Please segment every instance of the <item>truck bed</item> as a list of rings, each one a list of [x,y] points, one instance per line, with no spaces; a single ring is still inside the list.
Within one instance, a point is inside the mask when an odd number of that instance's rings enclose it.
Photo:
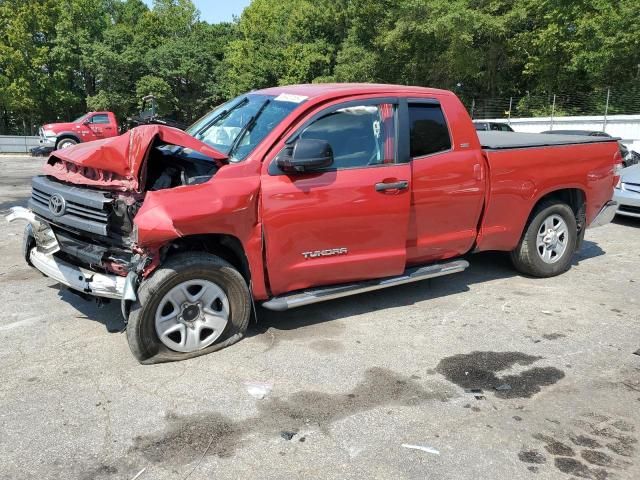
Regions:
[[[587,136],[544,134],[511,132],[489,131],[477,131],[482,148],[488,150],[499,150],[523,148],[554,146],[594,143],[599,143],[615,141],[619,139],[607,137]]]

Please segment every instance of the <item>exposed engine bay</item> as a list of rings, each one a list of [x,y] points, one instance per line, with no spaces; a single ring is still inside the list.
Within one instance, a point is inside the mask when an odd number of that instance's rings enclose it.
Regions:
[[[125,276],[140,263],[142,254],[135,251],[135,233],[133,220],[144,201],[147,192],[200,184],[212,178],[219,169],[219,164],[212,159],[192,149],[169,144],[156,140],[150,147],[139,176],[139,184],[142,191],[131,191],[123,192],[73,184],[61,181],[51,176],[37,176],[32,179],[32,195],[28,206],[50,229],[57,241],[55,255],[76,265],[121,276]],[[96,177],[95,171],[91,169],[75,169],[73,174]]]
[[[188,148],[162,144],[151,148],[147,162],[147,168],[145,186],[145,190],[154,191],[186,185],[192,185],[206,182],[217,172],[218,166],[209,158]]]

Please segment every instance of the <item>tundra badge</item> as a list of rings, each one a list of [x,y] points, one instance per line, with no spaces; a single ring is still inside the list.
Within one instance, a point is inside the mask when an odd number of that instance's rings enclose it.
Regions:
[[[306,259],[315,258],[323,256],[343,255],[349,253],[346,247],[340,247],[342,248],[337,248],[321,250],[311,251],[301,253]]]

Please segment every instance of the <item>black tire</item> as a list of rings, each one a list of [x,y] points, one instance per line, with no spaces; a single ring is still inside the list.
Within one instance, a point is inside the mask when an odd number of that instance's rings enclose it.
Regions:
[[[79,143],[76,139],[67,137],[66,137],[57,141],[55,148],[56,150],[61,149],[67,148],[71,146],[77,145]]]
[[[541,202],[537,207],[529,221],[518,245],[510,254],[512,263],[519,272],[535,277],[545,278],[555,276],[565,272],[570,268],[578,237],[577,224],[574,212],[569,205],[559,201],[550,200]],[[548,263],[543,260],[537,249],[536,242],[538,233],[546,219],[553,215],[559,215],[567,225],[567,242],[565,251],[552,263]]]
[[[170,258],[147,279],[142,282],[138,290],[138,300],[132,304],[127,326],[127,338],[131,352],[141,364],[151,364],[181,360],[207,354],[233,344],[243,338],[249,322],[251,311],[251,301],[249,289],[244,278],[231,264],[216,256],[201,252],[179,254]],[[218,339],[211,345],[203,349],[187,353],[183,353],[171,350],[159,340],[155,327],[155,313],[161,300],[167,292],[180,283],[195,279],[208,280],[217,284],[227,296],[229,303],[229,319],[226,327]]]

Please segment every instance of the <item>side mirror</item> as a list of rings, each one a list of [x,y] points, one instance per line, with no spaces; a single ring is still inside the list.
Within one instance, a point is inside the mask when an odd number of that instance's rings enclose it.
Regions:
[[[317,170],[331,166],[333,163],[333,152],[329,143],[325,140],[313,139],[299,139],[293,145],[286,148],[276,157],[276,164],[283,172],[290,173],[300,173]]]
[[[84,120],[82,123],[84,124],[82,125],[89,126],[91,123],[90,119],[86,119],[88,120]]]

